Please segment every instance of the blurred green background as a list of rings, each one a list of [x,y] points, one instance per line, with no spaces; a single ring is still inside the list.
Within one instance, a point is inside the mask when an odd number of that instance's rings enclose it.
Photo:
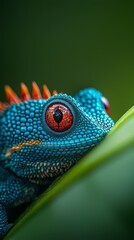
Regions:
[[[19,94],[19,83],[23,81],[31,88],[31,81],[36,80],[40,87],[45,83],[49,86],[51,90],[55,89],[73,95],[79,90],[86,87],[94,87],[100,90],[110,101],[112,108],[112,116],[115,121],[130,107],[133,105],[134,71],[134,27],[133,1],[102,1],[98,0],[80,1],[60,1],[46,0],[30,1],[26,0],[20,1],[0,0],[0,88],[1,100],[5,100],[3,88],[5,84],[10,84]]]

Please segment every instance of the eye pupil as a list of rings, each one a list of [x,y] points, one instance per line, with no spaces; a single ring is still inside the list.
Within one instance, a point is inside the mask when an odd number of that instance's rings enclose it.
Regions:
[[[61,110],[59,109],[57,109],[53,115],[54,120],[59,124],[62,120],[63,118],[63,114]]]
[[[68,106],[61,102],[55,102],[51,104],[50,104],[45,111],[45,121],[48,127],[54,131],[57,132],[61,133],[67,131],[69,129],[70,129],[73,124],[73,117],[74,117],[71,110]]]

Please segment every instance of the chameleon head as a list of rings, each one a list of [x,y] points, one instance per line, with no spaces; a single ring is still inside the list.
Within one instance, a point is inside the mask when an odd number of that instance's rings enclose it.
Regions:
[[[103,139],[113,126],[113,122],[106,112],[107,102],[104,102],[101,93],[93,89],[85,89],[73,98],[65,94],[58,94],[46,100],[41,99],[39,100],[31,100],[11,106],[5,112],[1,121],[1,132],[3,147],[1,158],[4,156],[6,164],[13,171],[20,176],[32,179],[37,179],[52,178],[61,175],[71,167],[76,161],[80,159],[82,155],[99,143]]]

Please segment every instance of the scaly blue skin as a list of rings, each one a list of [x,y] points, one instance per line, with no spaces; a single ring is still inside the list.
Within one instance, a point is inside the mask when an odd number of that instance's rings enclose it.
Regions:
[[[56,177],[60,176],[78,161],[82,156],[85,153],[91,149],[101,141],[111,129],[114,124],[110,117],[107,114],[101,99],[102,95],[101,93],[94,89],[86,89],[81,91],[73,98],[65,94],[59,94],[50,98],[47,100],[30,100],[18,104],[14,104],[7,108],[0,116],[0,240],[10,228],[7,217],[6,208],[19,205],[19,204],[33,200],[40,192],[40,187],[44,184],[44,188],[50,184]],[[64,102],[72,111],[74,118],[72,127],[63,133],[57,133],[50,129],[46,123],[44,115],[45,116],[46,107],[55,102]],[[25,145],[27,141],[32,141],[32,145]],[[18,144],[22,144],[21,149],[14,148],[14,146],[21,146]],[[39,140],[39,142],[35,144],[34,140]]]

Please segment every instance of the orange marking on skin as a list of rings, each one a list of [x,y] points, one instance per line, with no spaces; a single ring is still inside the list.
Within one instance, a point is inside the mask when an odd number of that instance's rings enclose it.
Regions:
[[[42,99],[42,98],[39,87],[38,86],[35,81],[34,83],[33,81],[32,86],[32,98],[35,99]]]
[[[21,100],[23,101],[27,101],[31,99],[31,97],[29,91],[27,87],[24,83],[21,83],[20,88],[21,86]]]
[[[21,102],[21,100],[19,98],[11,88],[7,85],[6,87],[5,85],[5,91],[7,98],[7,99],[9,103],[10,104],[14,103],[17,104]]]
[[[50,98],[51,96],[51,94],[47,86],[45,85],[43,85],[43,98],[46,99]]]
[[[22,148],[24,146],[30,146],[38,144],[42,143],[41,142],[40,140],[36,140],[32,139],[33,140],[29,140],[22,143],[20,143],[17,145],[15,145],[7,150],[6,155],[6,157],[10,157],[14,152],[19,152]]]
[[[54,96],[58,94],[59,93],[55,90],[53,90],[52,95]]]

